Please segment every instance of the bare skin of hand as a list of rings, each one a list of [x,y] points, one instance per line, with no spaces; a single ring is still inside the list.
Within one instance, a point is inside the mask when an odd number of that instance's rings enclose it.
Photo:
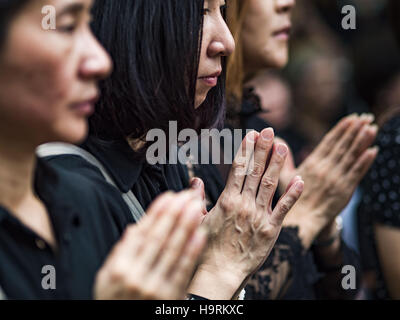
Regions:
[[[186,191],[178,194],[167,193],[156,200],[147,211],[147,215],[136,225],[128,227],[123,237],[115,246],[103,266],[97,274],[94,291],[96,299],[149,300],[183,299],[186,297],[187,287],[191,279],[200,255],[206,242],[206,233],[202,228],[198,228],[201,220],[202,201],[199,192],[193,191]]]
[[[287,190],[273,211],[271,207],[272,200],[278,184],[280,173],[288,152],[288,147],[284,144],[273,145],[274,133],[270,128],[264,130],[260,133],[254,132],[249,133],[243,141],[240,151],[234,161],[226,186],[215,207],[206,215],[203,223],[209,230],[209,241],[202,260],[190,286],[189,292],[210,299],[235,299],[249,278],[265,261],[275,243],[281,229],[283,219],[303,192],[304,182],[298,177],[293,178]]]
[[[366,115],[360,116],[353,115],[343,119],[327,134],[319,145],[301,165],[297,170],[294,166],[293,158],[290,154],[282,172],[280,183],[284,186],[295,175],[301,176],[305,183],[305,187],[302,196],[287,216],[284,222],[284,226],[299,226],[299,234],[305,248],[309,248],[317,236],[323,238],[325,233],[330,233],[331,226],[338,214],[343,210],[350,200],[357,186],[372,164],[378,154],[378,149],[371,146],[376,137],[378,129],[376,125],[371,125],[373,117]],[[276,139],[276,143],[282,143],[282,139]]]

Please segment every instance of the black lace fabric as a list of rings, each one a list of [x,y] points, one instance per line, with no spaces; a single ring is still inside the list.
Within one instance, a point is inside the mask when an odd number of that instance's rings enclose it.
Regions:
[[[297,299],[314,299],[315,297],[313,286],[321,277],[314,263],[311,252],[304,249],[298,234],[298,228],[283,228],[277,241],[270,255],[264,264],[260,269],[252,278],[246,287],[246,299],[254,300]]]
[[[333,270],[328,271],[322,266],[323,262],[318,259],[312,250],[305,250],[298,235],[298,228],[283,228],[275,246],[267,260],[257,273],[251,278],[246,287],[246,299],[251,300],[302,300],[325,299],[353,299],[357,293],[357,289],[353,290],[345,290],[342,286],[343,275],[341,272],[343,265],[354,265],[358,270],[358,258],[354,251],[348,247],[342,241],[340,252],[342,262],[338,267]],[[357,278],[356,289],[359,285],[359,278]]]

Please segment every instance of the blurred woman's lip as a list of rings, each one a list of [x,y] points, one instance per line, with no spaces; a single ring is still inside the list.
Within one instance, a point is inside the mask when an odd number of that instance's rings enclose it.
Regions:
[[[72,105],[72,109],[76,111],[79,115],[85,116],[89,116],[93,114],[95,110],[95,105],[98,99],[97,95],[96,97],[93,98],[89,100],[78,103]]]
[[[287,26],[274,32],[273,35],[275,37],[282,40],[289,40],[291,31],[291,26]]]

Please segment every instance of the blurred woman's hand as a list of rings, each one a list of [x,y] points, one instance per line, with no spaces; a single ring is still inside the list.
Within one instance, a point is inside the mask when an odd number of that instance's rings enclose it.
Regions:
[[[216,205],[206,216],[203,223],[209,230],[209,241],[201,262],[189,289],[190,293],[212,299],[231,299],[236,297],[245,284],[247,279],[264,263],[275,243],[281,229],[283,219],[300,196],[304,186],[303,182],[298,176],[293,179],[287,191],[280,200],[273,211],[271,207],[272,200],[278,184],[280,173],[285,161],[289,148],[284,144],[278,144],[274,146],[274,133],[272,129],[265,129],[261,133],[253,132],[249,133],[243,141],[241,147],[242,152],[239,152],[235,159],[225,188]]]
[[[306,248],[310,246],[318,234],[323,230],[329,230],[329,226],[349,202],[357,186],[372,164],[378,152],[378,148],[370,148],[376,137],[378,129],[376,125],[371,125],[374,117],[365,115],[361,117],[353,115],[343,119],[327,134],[319,145],[301,165],[297,170],[294,166],[291,154],[283,169],[280,182],[284,188],[294,175],[301,176],[305,183],[305,187],[302,196],[287,216],[284,222],[284,226],[300,226],[299,234]],[[276,143],[282,143],[281,139],[276,139]]]
[[[196,264],[206,242],[206,233],[199,226],[202,214],[202,203],[200,193],[195,191],[187,191],[177,194],[167,193],[156,200],[147,211],[147,215],[136,225],[130,226],[126,231],[122,239],[116,245],[103,266],[97,274],[95,285],[95,299],[154,299],[158,300],[171,299],[185,299],[187,287],[194,272]]]

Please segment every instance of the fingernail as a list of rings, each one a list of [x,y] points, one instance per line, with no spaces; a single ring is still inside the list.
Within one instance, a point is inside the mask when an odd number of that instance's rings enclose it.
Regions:
[[[298,181],[297,183],[296,181],[295,187],[298,192],[303,192],[304,188],[304,181]]]
[[[369,127],[373,134],[376,134],[377,133],[379,129],[377,125],[375,123],[374,125],[370,125]]]
[[[201,188],[202,184],[200,180],[201,179],[196,178],[192,180],[191,187],[196,188]]]
[[[286,156],[287,152],[288,152],[288,148],[287,146],[283,144],[279,144],[277,147],[277,153],[281,156],[283,157]]]
[[[263,130],[261,134],[264,140],[270,141],[271,140],[274,138],[274,130],[272,128],[268,128],[268,129]]]
[[[376,154],[379,153],[380,149],[378,146],[375,146],[370,149],[370,150],[376,153]]]

